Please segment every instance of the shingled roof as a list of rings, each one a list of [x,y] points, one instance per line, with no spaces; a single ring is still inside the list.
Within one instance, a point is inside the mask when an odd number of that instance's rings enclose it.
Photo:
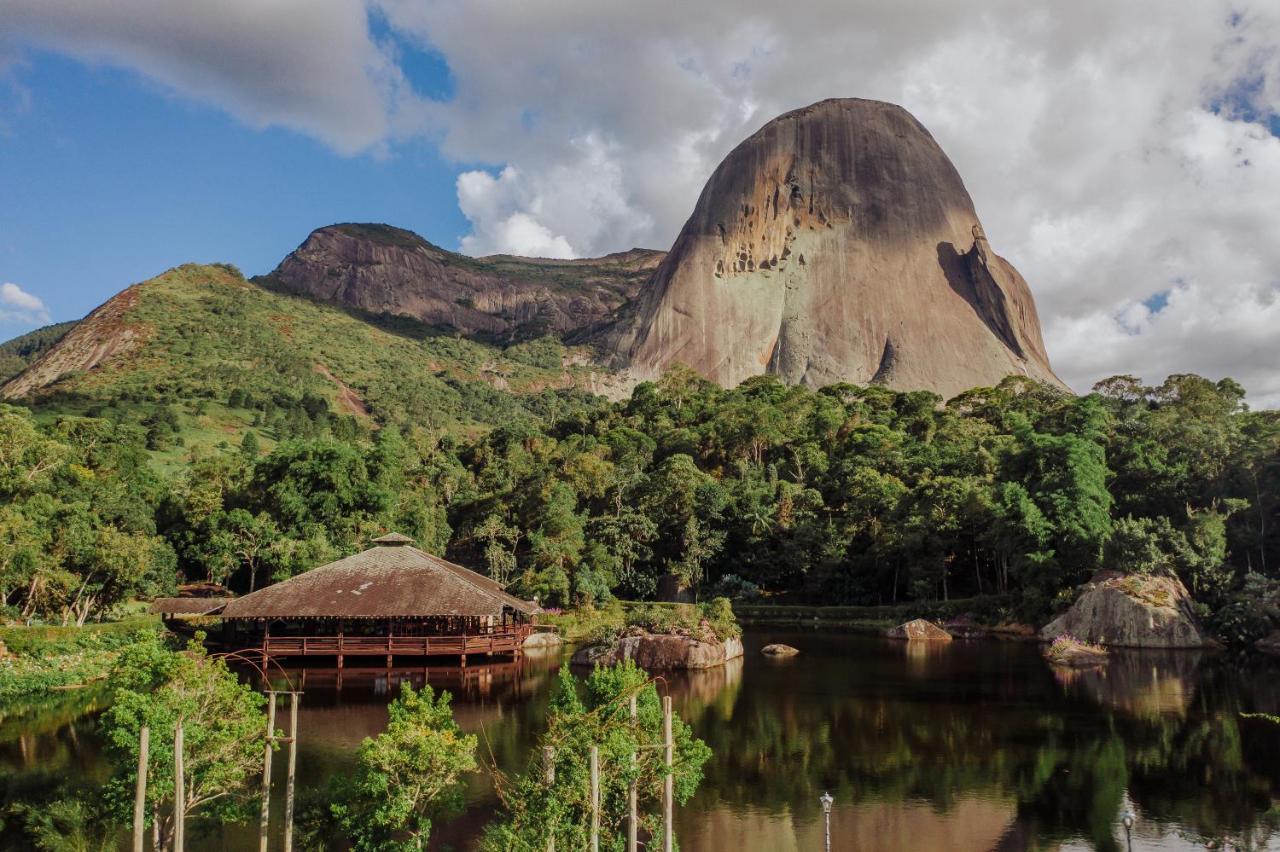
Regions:
[[[505,592],[502,585],[477,573],[410,546],[408,538],[392,534],[374,542],[379,546],[320,567],[229,602],[221,614],[225,618],[366,618],[500,615],[505,608],[532,614],[538,607]]]
[[[156,598],[148,611],[154,614],[175,615],[208,615],[215,614],[233,598],[227,597],[212,598],[208,597],[174,597],[170,598]]]

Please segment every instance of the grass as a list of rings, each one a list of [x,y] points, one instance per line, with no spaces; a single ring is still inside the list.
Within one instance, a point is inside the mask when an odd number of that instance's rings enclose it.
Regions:
[[[1075,665],[1084,662],[1102,661],[1109,654],[1103,646],[1080,640],[1068,634],[1063,634],[1053,640],[1046,650],[1045,655],[1049,662],[1058,665]]]
[[[1174,600],[1168,588],[1163,584],[1156,584],[1151,582],[1154,578],[1141,575],[1128,575],[1118,580],[1117,585],[1127,596],[1138,602],[1157,607],[1174,608]]]
[[[90,684],[106,676],[120,649],[138,640],[141,635],[160,630],[160,619],[156,616],[144,616],[121,621],[75,627],[47,626],[11,626],[0,628],[0,636],[11,655],[0,660],[0,708],[10,702]]]

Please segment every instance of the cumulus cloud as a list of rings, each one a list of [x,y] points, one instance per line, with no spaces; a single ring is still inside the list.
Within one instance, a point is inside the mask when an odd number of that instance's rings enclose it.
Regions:
[[[1280,402],[1280,334],[1265,335],[1280,277],[1280,217],[1274,190],[1280,183],[1280,144],[1268,124],[1280,113],[1280,7],[1264,0],[1152,0],[1061,3],[990,0],[979,9],[949,0],[774,3],[765,0],[693,5],[667,0],[627,4],[474,0],[465,4],[377,0],[393,27],[442,53],[454,74],[457,97],[441,107],[444,151],[451,156],[506,164],[525,191],[511,193],[496,220],[467,208],[475,229],[466,248],[495,247],[490,225],[521,213],[582,255],[641,245],[667,247],[690,212],[706,177],[728,150],[776,114],[830,96],[867,96],[904,104],[932,131],[964,176],[994,247],[1022,269],[1038,298],[1051,357],[1062,376],[1080,391],[1112,372],[1137,372],[1156,382],[1175,369],[1236,376],[1250,387],[1255,404]],[[548,203],[552,193],[595,184],[606,173],[613,218],[607,228],[569,204]],[[1164,309],[1136,323],[1134,306],[1169,290]],[[588,137],[601,143],[589,159],[571,143]]]
[[[297,127],[345,151],[363,150],[429,128],[446,156],[469,165],[457,181],[458,203],[473,225],[461,244],[465,251],[587,256],[634,246],[667,247],[690,212],[706,177],[732,147],[776,114],[830,96],[860,96],[900,102],[929,128],[963,174],[995,249],[1021,268],[1037,296],[1053,364],[1080,391],[1111,372],[1138,372],[1155,382],[1172,369],[1235,375],[1249,386],[1255,400],[1280,401],[1280,377],[1257,365],[1280,363],[1280,335],[1255,339],[1257,317],[1270,317],[1280,279],[1280,216],[1275,201],[1280,159],[1280,9],[1273,0],[1079,0],[989,0],[979,7],[950,0],[844,0],[602,3],[567,0],[272,0],[82,3],[71,0],[0,0],[0,32],[12,31],[88,58],[128,65],[184,94],[217,102],[251,123]],[[440,54],[450,69],[453,92],[446,102],[425,102],[412,92],[391,50],[370,33],[371,14],[399,39]],[[1163,309],[1141,317],[1152,296],[1168,292]]]
[[[340,152],[349,153],[380,147],[388,141],[420,130],[426,123],[426,106],[411,90],[388,45],[380,45],[370,32],[368,10],[363,0],[119,0],[86,3],[81,0],[0,0],[0,36],[65,52],[85,60],[133,69],[180,95],[217,104],[253,127],[281,126],[318,137]]]
[[[581,256],[583,247],[594,249],[603,245],[630,247],[651,234],[654,220],[627,197],[624,166],[600,139],[590,136],[566,144],[567,158],[529,175],[509,164],[496,176],[482,170],[462,172],[457,181],[459,207],[473,225],[473,232],[462,240],[462,251],[472,254],[504,253],[563,258]]]
[[[38,297],[26,291],[16,284],[4,281],[0,286],[0,322],[31,325],[50,322],[50,315],[44,302]]]

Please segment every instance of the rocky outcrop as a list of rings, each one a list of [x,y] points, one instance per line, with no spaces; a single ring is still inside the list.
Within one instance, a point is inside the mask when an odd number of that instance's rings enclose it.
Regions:
[[[927,130],[900,106],[867,100],[827,100],[774,119],[732,151],[710,177],[691,216],[639,302],[634,318],[612,334],[611,343],[636,378],[650,378],[681,362],[726,387],[763,372],[815,387],[843,381],[880,383],[896,389],[929,389],[948,396],[1016,374],[1062,386],[1050,367],[1030,289],[1012,265],[992,252],[959,174]]]
[[[522,645],[525,650],[558,648],[565,642],[558,632],[552,631],[541,631],[530,634]]]
[[[890,638],[903,639],[915,641],[925,641],[948,642],[953,638],[946,630],[925,619],[915,619],[886,631],[885,635]]]
[[[784,644],[777,643],[764,646],[761,650],[762,655],[777,658],[785,658],[795,656],[799,654],[799,650],[791,646]]]
[[[283,291],[366,312],[409,317],[431,326],[479,338],[506,342],[551,334],[565,336],[586,332],[607,321],[650,277],[664,253],[641,248],[593,259],[559,260],[496,256],[473,258],[440,249],[410,231],[384,225],[342,224],[317,229],[271,273],[258,281]]]
[[[96,309],[76,325],[24,371],[0,388],[0,398],[17,399],[49,386],[71,374],[89,372],[114,359],[124,356],[139,346],[145,338],[146,330],[129,319],[130,313],[137,304],[140,285],[135,285],[121,292]]]
[[[1067,634],[1083,641],[1107,646],[1157,648],[1201,648],[1212,646],[1192,612],[1189,594],[1181,582],[1174,577],[1133,575],[1117,576],[1111,574],[1089,584],[1070,609],[1041,630],[1041,638],[1048,641]]]
[[[639,667],[649,671],[708,669],[723,665],[727,661],[739,658],[744,654],[740,638],[732,638],[721,641],[708,638],[702,639],[686,635],[656,634],[641,632],[632,632],[616,639],[611,644],[586,647],[575,653],[571,661],[574,665],[613,665],[624,660],[633,660]]]

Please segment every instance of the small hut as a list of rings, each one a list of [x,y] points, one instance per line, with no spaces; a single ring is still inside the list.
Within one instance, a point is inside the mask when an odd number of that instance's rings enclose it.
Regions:
[[[537,606],[508,594],[500,583],[413,547],[411,538],[393,533],[374,540],[371,549],[311,570],[227,603],[221,613],[225,627],[223,642],[239,650],[260,653],[264,657],[305,656],[334,656],[341,667],[346,656],[384,656],[389,667],[394,656],[458,656],[465,665],[467,655],[518,654],[531,630],[530,619]]]

